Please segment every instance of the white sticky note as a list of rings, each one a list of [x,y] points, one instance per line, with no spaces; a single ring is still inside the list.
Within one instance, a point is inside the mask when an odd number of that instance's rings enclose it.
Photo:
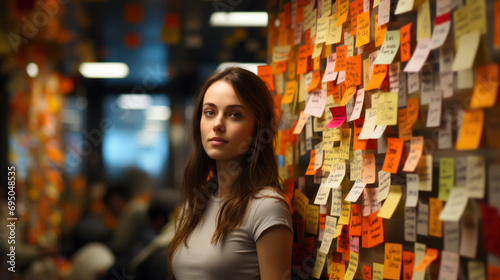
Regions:
[[[488,201],[490,205],[495,207],[500,210],[500,165],[498,164],[491,164],[488,169],[488,178],[489,184],[488,182],[489,190],[488,188],[489,193],[488,197]]]
[[[461,223],[461,227],[460,240],[461,238],[460,247],[460,255],[465,257],[474,258],[478,257],[477,256],[479,221],[476,211],[474,208],[478,208],[477,203],[473,200],[470,201],[472,202],[464,214]]]
[[[342,195],[342,189],[340,188],[335,188],[337,189],[332,189],[332,195],[331,208],[330,215],[339,217],[341,215]]]
[[[318,251],[324,254],[328,254],[335,232],[337,224],[337,219],[336,217],[326,216],[325,229],[321,245]]]
[[[398,108],[405,107],[407,103],[407,93],[408,95],[407,88],[407,76],[405,72],[403,71],[399,71],[399,75],[398,102]]]
[[[345,176],[346,171],[345,162],[343,161],[341,162],[333,164],[333,168],[331,172],[330,172],[326,182],[325,185],[330,188],[339,188],[342,181]]]
[[[412,280],[424,280],[426,271],[428,269],[419,272],[415,271],[415,269],[425,256],[426,254],[426,245],[421,243],[415,243],[414,249],[415,248],[414,254],[415,252],[415,258],[413,275]]]
[[[473,65],[476,56],[477,50],[479,46],[480,34],[478,30],[462,35],[459,40],[459,44],[452,68],[453,71],[459,71],[471,69]]]
[[[454,252],[442,251],[440,268],[439,271],[439,279],[457,279],[458,277],[460,258],[459,254]]]
[[[378,189],[378,194],[377,201],[380,202],[386,199],[388,195],[390,190],[391,180],[391,173],[380,170],[378,173],[378,180],[379,184]]]
[[[360,134],[357,138],[361,140],[369,139],[375,129],[377,117],[377,108],[371,108],[365,110],[365,120]]]
[[[426,61],[430,52],[428,48],[430,41],[430,39],[422,39],[418,41],[417,46],[410,60],[406,66],[404,70],[406,72],[419,72]]]
[[[397,15],[405,13],[410,11],[413,9],[414,1],[415,0],[399,0],[397,5],[396,7],[395,14]]]
[[[314,201],[314,204],[319,205],[324,205],[327,203],[331,189],[327,187],[324,185],[324,181],[326,181],[326,178],[323,178],[320,186],[318,189],[317,194]]]
[[[345,199],[346,201],[355,202],[356,202],[363,191],[364,187],[365,189],[366,184],[362,183],[362,180],[358,179],[354,184]]]
[[[450,29],[450,25],[451,21],[449,20],[445,22],[437,25],[435,25],[431,39],[430,46],[429,44],[429,49],[432,50],[436,49],[442,46],[446,40],[447,37]]]
[[[400,30],[395,30],[393,31],[387,31],[385,34],[385,38],[378,55],[373,64],[391,64],[399,49],[400,43]]]
[[[310,96],[306,107],[304,111],[307,114],[320,118],[323,114],[325,109],[326,101],[326,91],[320,89],[308,94],[310,95]]]
[[[378,14],[378,23],[377,23],[379,26],[385,24],[389,22],[390,18],[390,0],[380,0]]]
[[[465,187],[452,187],[448,200],[445,204],[443,209],[439,217],[442,221],[446,221],[455,222],[459,221],[462,216],[468,201],[467,190]]]
[[[444,250],[451,252],[455,252],[458,253],[459,251],[460,238],[459,237],[460,223],[458,222],[444,222],[443,224],[444,244]]]
[[[418,194],[419,178],[418,174],[406,174],[407,187],[406,202],[405,206],[408,207],[416,207],[418,202]]]
[[[426,127],[439,127],[441,123],[442,100],[442,96],[439,90],[432,95],[431,97],[431,102],[430,102],[427,116],[427,120]]]
[[[421,199],[420,199],[418,204],[417,225],[417,234],[421,235],[428,236],[428,230],[429,210],[429,206],[428,202]]]
[[[383,134],[384,133],[387,126],[388,125],[377,125],[375,129],[372,134],[371,133],[370,139],[379,139]]]
[[[406,207],[405,210],[405,218],[404,216],[405,222],[405,241],[414,242],[416,242],[416,236],[417,216],[417,212],[416,208],[410,207]]]
[[[327,65],[322,80],[323,83],[329,81],[334,81],[337,77],[338,72],[335,72],[334,70],[336,59],[336,53],[333,53],[329,55],[327,59]]]
[[[354,107],[353,112],[350,117],[349,120],[349,121],[353,121],[359,119],[363,107],[364,99],[364,93],[365,93],[364,89],[358,89],[357,91],[355,104]]]
[[[439,73],[440,85],[442,92],[442,98],[447,99],[445,98],[450,98],[453,96],[454,80],[453,72],[451,71],[447,71],[449,72],[441,72]]]
[[[323,142],[321,142],[315,145],[315,159],[314,168],[315,170],[319,169],[322,165],[323,161]]]
[[[423,105],[430,104],[431,98],[431,97],[434,93],[433,70],[433,64],[429,63],[430,64],[426,64],[422,67],[421,76],[421,94],[420,101],[421,105]]]
[[[466,170],[467,174],[466,181],[467,193],[468,197],[481,199],[484,198],[485,192],[485,186],[486,176],[485,172],[486,167],[484,158],[480,156],[467,156],[467,166]]]
[[[467,184],[467,157],[459,157],[455,158],[455,185],[458,186],[464,186],[464,188]]]
[[[443,125],[442,127],[438,129],[438,145],[439,149],[448,149],[452,147],[452,125],[453,117],[452,112],[446,110],[443,114]]]

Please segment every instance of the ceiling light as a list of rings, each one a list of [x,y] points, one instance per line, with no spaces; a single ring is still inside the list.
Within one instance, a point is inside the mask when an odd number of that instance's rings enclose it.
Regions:
[[[129,69],[127,64],[119,62],[110,63],[104,62],[96,62],[94,63],[81,63],[79,67],[80,73],[86,78],[123,78],[127,77],[129,73]]]
[[[152,101],[152,99],[150,95],[144,94],[122,94],[118,97],[117,101],[118,107],[122,109],[129,109],[142,110],[146,109],[151,105]]]
[[[216,12],[212,13],[209,21],[211,26],[218,27],[266,27],[268,23],[268,16],[267,12]]]
[[[37,76],[39,72],[39,69],[36,63],[28,63],[26,67],[26,71],[29,77],[33,78]]]

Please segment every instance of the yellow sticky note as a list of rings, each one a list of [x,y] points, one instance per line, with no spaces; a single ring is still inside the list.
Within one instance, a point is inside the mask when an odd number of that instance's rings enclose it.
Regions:
[[[373,270],[372,274],[373,278],[371,279],[376,280],[383,280],[383,278],[384,264],[377,263],[373,263]]]
[[[342,224],[337,223],[337,225],[334,236],[333,237],[334,239],[339,237],[341,235],[342,231],[342,229],[344,225]]]
[[[342,201],[341,215],[339,219],[338,224],[347,225],[349,224],[350,218],[351,202],[347,201],[344,198]]]
[[[377,108],[377,116],[376,125],[397,125],[398,93],[396,92],[384,92],[379,94],[379,98]]]
[[[318,252],[316,257],[316,261],[312,272],[312,276],[317,279],[320,279],[324,266],[326,259],[326,255],[320,252]]]
[[[288,81],[287,80],[285,93],[281,101],[283,105],[284,104],[287,104],[292,102],[295,94],[296,88],[296,81],[294,80],[290,80],[292,81]]]
[[[285,45],[287,46],[277,46],[273,47],[273,62],[278,62],[287,60],[291,48],[290,45]]]
[[[421,39],[430,39],[431,37],[431,21],[430,4],[428,0],[427,0],[419,6],[417,14],[417,42]]]
[[[294,192],[293,196],[292,205],[293,209],[303,218],[307,217],[306,216],[306,208],[309,203],[309,199],[299,190],[297,188]]]
[[[316,40],[315,44],[318,44],[326,42],[326,39],[328,34],[329,24],[329,17],[323,17],[318,19],[317,20],[317,27]]]
[[[345,265],[340,263],[334,262],[331,263],[330,275],[330,279],[344,279],[345,269]]]
[[[373,8],[377,7],[379,5],[380,1],[381,0],[374,0],[373,4]],[[378,22],[377,20],[376,22]]]
[[[316,58],[320,56],[323,49],[323,43],[318,43],[320,44],[315,45],[313,51],[312,58]]]
[[[377,216],[381,218],[390,219],[392,216],[394,212],[397,207],[402,196],[402,191],[401,186],[397,185],[394,185],[390,187],[390,191],[388,196]]]
[[[440,158],[439,165],[439,193],[438,197],[440,200],[447,201],[449,197],[451,189],[454,186],[455,170],[454,158]]]
[[[353,251],[350,251],[349,254],[349,265],[346,271],[344,278],[344,280],[351,280],[353,279],[357,269],[359,261],[359,254]]]
[[[479,46],[480,34],[478,30],[476,30],[469,33],[465,34],[460,37],[459,42],[458,48],[452,67],[452,71],[459,71],[468,70],[472,68],[476,55]]]
[[[482,35],[487,33],[487,20],[486,7],[485,0],[467,0],[467,4],[469,13],[469,24],[471,29],[474,30],[479,30]]]
[[[338,151],[338,158],[342,159],[349,160],[349,151],[351,140],[351,130],[350,128],[340,129],[341,133],[341,136],[340,145],[337,151]]]
[[[417,167],[418,178],[418,189],[421,191],[432,191],[432,155],[423,155],[421,157]]]
[[[317,235],[318,233],[319,219],[319,206],[317,205],[310,205],[309,203],[306,207],[306,232],[312,234]]]
[[[394,30],[392,31],[386,31],[384,41],[378,54],[373,64],[391,64],[393,61],[398,51],[400,44],[400,30]]]
[[[456,150],[476,150],[479,146],[482,134],[484,121],[484,112],[481,108],[476,110],[466,110],[463,114],[462,125],[458,139],[456,145]]]
[[[337,26],[341,25],[345,22],[346,22],[349,10],[349,0],[339,0],[339,7],[338,5],[339,12],[339,16],[335,25]]]
[[[498,93],[498,89],[500,81],[499,76],[499,66],[497,63],[476,68],[476,75],[472,97],[470,104],[470,108],[483,108],[494,107]]]
[[[386,279],[392,279],[396,280],[400,278],[402,263],[402,244],[394,243],[385,243],[384,259],[384,263],[383,278]]]
[[[441,213],[443,206],[443,205],[442,201],[434,197],[430,197],[429,200],[429,235],[441,238],[442,236],[442,231],[443,229],[442,222],[439,217]]]
[[[469,23],[469,16],[468,5],[464,5],[463,7],[454,11],[453,14],[454,33],[456,44],[454,45],[458,46],[460,37],[464,34],[468,33],[474,29],[471,29],[471,25]]]
[[[335,25],[336,19],[334,16],[330,16],[329,18],[328,16],[329,21],[328,30],[327,36],[325,44],[328,45],[340,43],[342,34],[342,25],[337,26]]]
[[[357,24],[356,39],[356,43],[355,47],[359,47],[364,45],[370,42],[370,13],[371,12],[367,11],[359,15],[358,14]]]

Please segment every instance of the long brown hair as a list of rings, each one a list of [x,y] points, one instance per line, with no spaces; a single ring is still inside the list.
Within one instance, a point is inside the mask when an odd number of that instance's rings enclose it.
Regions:
[[[229,67],[209,77],[198,96],[192,122],[192,132],[193,151],[185,166],[181,191],[183,203],[183,210],[178,222],[175,235],[169,246],[168,253],[168,261],[170,270],[172,273],[172,256],[183,242],[187,247],[187,239],[202,219],[209,197],[217,187],[217,173],[215,160],[209,158],[203,147],[201,139],[200,124],[202,113],[202,106],[205,93],[212,84],[218,81],[224,81],[231,85],[240,99],[253,114],[255,119],[254,132],[248,149],[241,152],[244,158],[239,165],[239,175],[233,184],[231,191],[225,198],[218,216],[217,226],[212,239],[213,244],[221,241],[225,234],[238,228],[242,223],[249,201],[261,190],[266,187],[271,187],[281,193],[280,186],[281,180],[278,174],[278,169],[274,152],[277,126],[273,99],[265,83],[253,73],[245,69],[234,67]]]

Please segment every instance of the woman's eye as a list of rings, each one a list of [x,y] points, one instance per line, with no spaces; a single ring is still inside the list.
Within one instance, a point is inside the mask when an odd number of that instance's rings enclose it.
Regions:
[[[213,116],[216,114],[211,110],[207,110],[206,112],[205,110],[205,115],[208,116]]]
[[[242,115],[238,112],[232,112],[231,114],[230,112],[230,116],[231,118],[235,118],[237,119],[242,117]]]

